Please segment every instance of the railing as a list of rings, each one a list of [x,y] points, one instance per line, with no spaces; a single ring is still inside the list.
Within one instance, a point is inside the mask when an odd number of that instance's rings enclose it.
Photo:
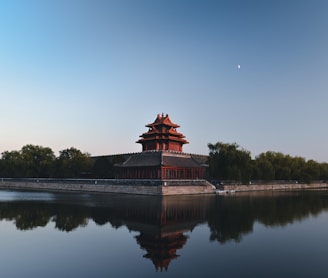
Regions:
[[[127,186],[132,185],[155,186],[163,185],[166,186],[178,186],[203,185],[211,185],[209,182],[203,179],[187,180],[181,180],[177,179],[175,180],[167,179],[169,180],[149,179],[66,179],[44,178],[0,178],[0,183],[6,182],[15,183],[42,183],[65,184],[73,184],[96,185],[125,185]]]
[[[125,185],[144,184],[155,185],[160,183],[160,180],[146,180],[140,179],[136,180],[128,179],[64,179],[44,178],[0,178],[0,182],[5,182],[28,183],[46,183],[69,184],[86,184],[93,185],[91,184],[100,185]]]

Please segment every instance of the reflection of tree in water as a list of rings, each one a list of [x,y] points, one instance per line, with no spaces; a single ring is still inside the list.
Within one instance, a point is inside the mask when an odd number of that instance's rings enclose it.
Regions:
[[[95,198],[87,199],[85,203],[68,198],[65,202],[12,202],[0,203],[0,218],[14,221],[18,226],[18,220],[20,220],[18,229],[30,229],[37,227],[44,226],[51,221],[55,223],[55,228],[62,231],[70,232],[77,228],[87,225],[89,220],[93,220],[96,224],[101,225],[109,223],[115,228],[126,226],[130,231],[140,232],[135,237],[137,243],[141,249],[145,251],[144,258],[151,260],[154,265],[156,270],[167,270],[171,261],[179,257],[178,251],[186,244],[188,237],[183,233],[190,232],[200,223],[204,223],[208,214],[209,204],[214,201],[214,196],[200,196],[174,198],[146,197],[118,197],[112,196],[106,200]],[[30,217],[20,217],[23,215],[34,216],[34,220]]]
[[[252,232],[253,228],[253,224],[257,221],[267,226],[284,226],[295,221],[300,221],[310,216],[315,216],[324,210],[328,210],[328,191],[315,191],[311,192],[285,192],[245,194],[236,194],[235,196],[219,197],[215,200],[214,208],[210,210],[208,218],[208,224],[211,230],[210,241],[218,241],[222,243],[232,240],[239,242],[242,238],[242,235]]]
[[[55,214],[53,218],[53,220],[55,223],[55,227],[62,231],[70,232],[79,227],[83,227],[87,226],[88,222],[88,212],[86,208],[84,207],[71,206],[63,205],[59,210],[57,206],[55,209]]]
[[[328,191],[302,192],[285,192],[246,194],[236,194],[232,196],[203,196],[162,198],[146,196],[131,197],[90,195],[85,200],[77,194],[73,197],[69,195],[68,199],[55,200],[51,202],[31,201],[22,201],[0,202],[0,219],[13,220],[18,230],[28,230],[38,227],[44,227],[50,222],[54,222],[57,230],[69,232],[79,227],[85,227],[91,219],[98,225],[103,225],[110,223],[112,227],[117,228],[125,226],[130,230],[139,231],[140,235],[135,238],[142,249],[147,251],[146,257],[150,254],[154,254],[158,251],[149,248],[151,242],[158,240],[156,244],[160,246],[175,246],[184,246],[181,242],[169,242],[169,240],[180,239],[184,232],[193,230],[198,224],[207,222],[210,229],[210,240],[222,243],[232,240],[241,241],[243,235],[252,232],[255,220],[267,226],[284,226],[295,221],[300,221],[309,216],[315,216],[324,210],[328,210]],[[169,251],[162,249],[164,253]]]
[[[30,230],[36,227],[42,227],[46,226],[52,217],[52,213],[48,210],[44,210],[43,204],[33,204],[31,207],[29,202],[19,202],[15,203],[11,202],[8,203],[0,203],[0,220],[4,219],[15,222],[17,229],[22,230]]]
[[[49,204],[41,202],[11,202],[7,203],[0,203],[0,217],[7,220],[14,221],[18,230],[30,230],[39,227],[44,227],[51,221],[55,222],[55,227],[60,230],[68,232],[73,230],[80,226],[86,226],[88,219],[86,216],[86,212],[83,207],[78,207],[70,205],[63,205],[59,206],[54,204]]]
[[[328,210],[328,197],[326,193],[322,191],[321,193],[317,192],[308,193],[308,194],[301,193],[297,194],[293,193],[287,194],[282,194],[275,198],[260,198],[257,202],[253,202],[254,212],[256,215],[256,219],[262,223],[267,226],[284,226],[290,223],[290,224],[296,221],[300,221],[310,216],[315,216],[324,210]]]
[[[247,205],[248,201],[244,198],[226,197],[228,198],[217,198],[213,209],[210,210],[210,214],[208,218],[208,224],[211,230],[210,239],[212,241],[218,241],[222,243],[230,240],[234,240],[238,242],[241,240],[243,234],[251,232],[253,227],[253,219],[251,214]]]

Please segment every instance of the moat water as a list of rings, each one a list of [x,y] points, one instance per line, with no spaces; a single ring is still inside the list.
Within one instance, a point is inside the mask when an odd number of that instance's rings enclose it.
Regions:
[[[11,191],[0,191],[0,222],[1,240],[0,259],[0,277],[157,277],[306,277],[328,277],[328,191],[309,191],[236,194],[228,196],[194,196],[162,197],[114,195],[108,194],[102,195]]]

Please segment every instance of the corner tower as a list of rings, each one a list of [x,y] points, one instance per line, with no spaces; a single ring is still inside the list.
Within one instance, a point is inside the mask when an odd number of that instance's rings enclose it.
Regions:
[[[164,117],[164,113],[163,115],[158,114],[154,122],[145,126],[149,128],[148,132],[144,133],[140,136],[141,138],[136,142],[142,144],[142,151],[153,151],[151,150],[160,151],[169,151],[182,152],[182,148],[184,144],[190,143],[184,139],[185,137],[184,135],[176,131],[176,128],[180,127],[179,125],[172,123],[167,113]]]

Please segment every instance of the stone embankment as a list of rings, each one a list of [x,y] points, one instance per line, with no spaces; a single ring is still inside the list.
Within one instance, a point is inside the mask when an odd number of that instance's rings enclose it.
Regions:
[[[80,192],[133,194],[144,195],[157,195],[161,196],[170,195],[211,194],[215,194],[216,189],[213,185],[205,180],[156,180],[106,179],[39,179],[35,178],[27,179],[3,179],[0,179],[0,189],[11,189],[32,190],[53,191]],[[256,184],[242,185],[221,185],[218,187],[222,190],[240,192],[263,191],[292,190],[317,189],[328,189],[328,185],[325,181],[311,184],[289,183]]]
[[[215,193],[215,187],[205,180],[141,180],[105,179],[0,179],[0,188],[5,189],[12,189],[54,191],[76,192],[105,193],[137,194],[142,195],[157,195],[161,196],[168,195],[207,194]]]
[[[323,182],[322,183],[320,182],[321,183],[303,184],[297,183],[269,184],[261,184],[239,185],[225,185],[219,186],[224,190],[225,190],[229,191],[234,190],[237,192],[255,191],[282,190],[293,190],[314,189],[328,189],[328,184]]]

